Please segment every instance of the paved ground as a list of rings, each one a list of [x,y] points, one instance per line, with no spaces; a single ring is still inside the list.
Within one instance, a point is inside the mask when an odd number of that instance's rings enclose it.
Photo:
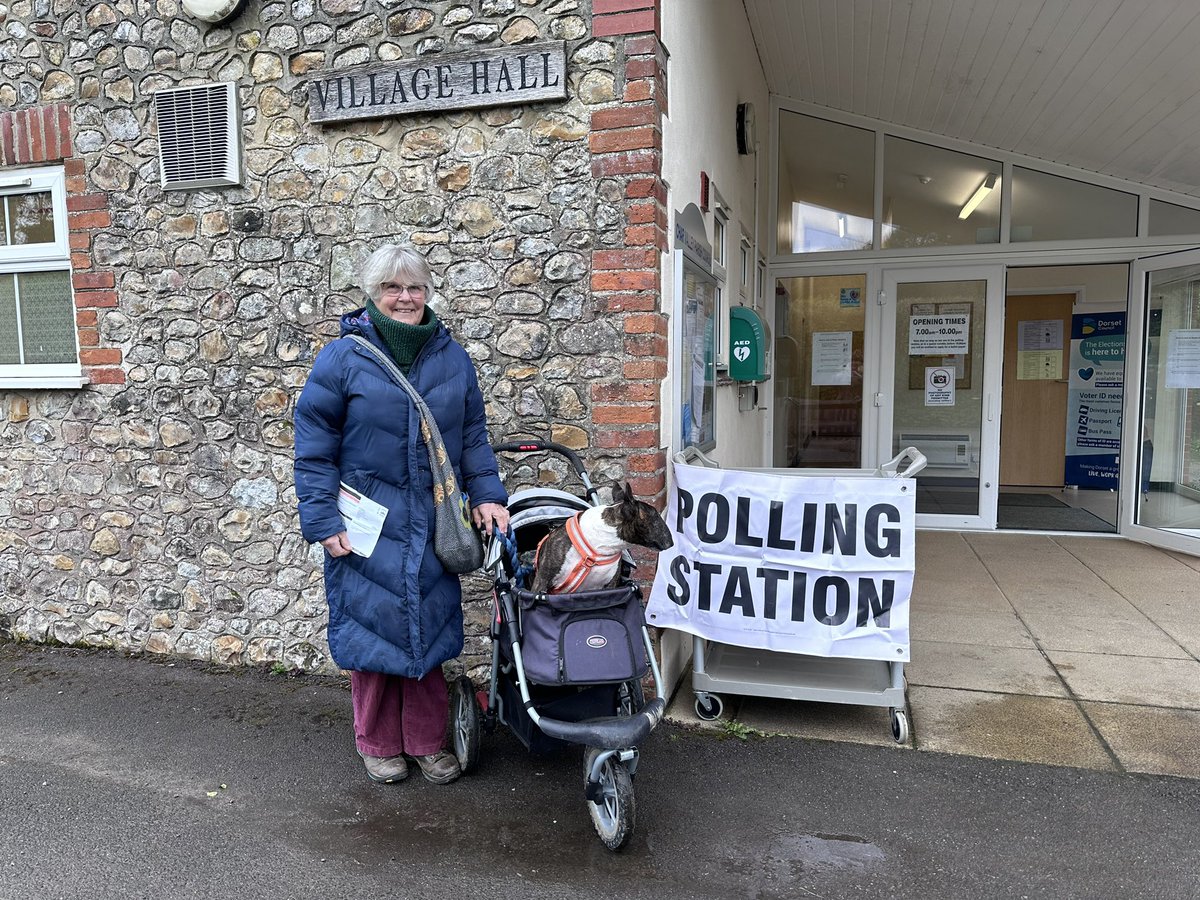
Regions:
[[[922,531],[918,533],[916,578],[911,616],[912,662],[906,669],[913,736],[909,745],[917,749],[1087,768],[1102,771],[1168,774],[1200,779],[1200,559],[1116,538]],[[733,698],[729,710],[740,722],[764,731],[881,745],[891,743],[887,710]],[[669,713],[674,722],[699,724],[690,711],[692,696],[681,690]]]
[[[611,896],[625,898],[1126,898],[1193,898],[1200,894],[1200,781],[1013,762],[877,746],[791,738],[739,738],[663,724],[648,742],[637,781],[639,829],[627,854],[609,855],[593,837],[583,804],[579,754],[533,761],[507,733],[486,738],[481,771],[446,788],[415,780],[385,788],[367,781],[351,748],[348,694],[337,679],[299,678],[124,658],[111,654],[0,644],[0,897],[9,900],[68,898],[427,898]]]

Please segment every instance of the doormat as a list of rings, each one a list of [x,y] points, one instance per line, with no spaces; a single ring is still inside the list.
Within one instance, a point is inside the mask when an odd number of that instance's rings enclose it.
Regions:
[[[958,489],[934,487],[925,487],[918,478],[917,489],[917,513],[925,514],[974,515],[978,509],[978,496],[977,489]]]
[[[1002,492],[997,496],[1000,509],[1007,507],[1064,507],[1069,506],[1052,494],[1036,493],[1016,493]]]
[[[1057,506],[1000,506],[998,513],[998,528],[1005,529],[1044,531],[1055,531],[1115,533],[1116,527],[1084,509],[1073,508],[1061,503]]]

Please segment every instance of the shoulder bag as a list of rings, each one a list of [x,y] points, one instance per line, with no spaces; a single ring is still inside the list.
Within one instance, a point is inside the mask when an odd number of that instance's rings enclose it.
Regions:
[[[454,471],[437,424],[426,403],[389,356],[361,335],[347,335],[374,355],[389,375],[409,396],[420,416],[422,437],[426,445],[433,481],[434,505],[434,552],[444,569],[453,574],[465,574],[481,567],[484,560],[484,550],[480,535],[471,522],[467,495],[458,488]]]

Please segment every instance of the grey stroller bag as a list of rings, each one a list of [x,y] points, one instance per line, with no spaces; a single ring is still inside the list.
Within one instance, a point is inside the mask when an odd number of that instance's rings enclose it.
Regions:
[[[620,683],[644,677],[650,669],[642,634],[644,620],[640,590],[633,584],[615,588],[565,594],[535,594],[522,590],[515,591],[520,610],[520,624],[525,672],[532,683],[547,685]]]

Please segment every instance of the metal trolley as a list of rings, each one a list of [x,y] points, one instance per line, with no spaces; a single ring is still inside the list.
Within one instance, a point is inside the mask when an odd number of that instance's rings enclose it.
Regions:
[[[693,636],[692,684],[697,717],[707,721],[717,720],[724,714],[723,694],[885,707],[890,707],[892,736],[898,744],[908,741],[909,729],[903,662],[821,657],[724,644]],[[915,448],[909,447],[876,469],[817,469],[761,468],[740,470],[778,475],[809,477],[861,477],[912,478],[927,465],[926,457]],[[674,455],[679,464],[700,464],[714,469],[720,466],[693,447]]]

